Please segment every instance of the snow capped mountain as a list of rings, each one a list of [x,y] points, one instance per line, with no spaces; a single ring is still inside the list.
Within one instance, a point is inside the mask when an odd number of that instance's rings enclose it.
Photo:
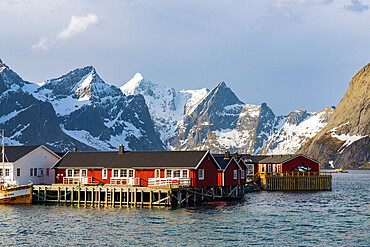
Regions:
[[[182,124],[182,121],[185,115],[192,111],[195,105],[208,93],[208,89],[192,90],[183,90],[179,92],[172,88],[161,86],[151,81],[146,79],[138,72],[134,77],[120,88],[125,95],[143,95],[151,116],[155,124],[156,131],[158,132],[163,143],[165,143],[168,148],[169,146],[169,139],[173,137],[176,133],[178,126]]]
[[[223,81],[212,89],[186,90],[176,91],[175,89],[159,85],[145,78],[139,72],[120,88],[105,83],[92,66],[76,69],[62,76],[36,84],[25,81],[0,60],[0,128],[7,129],[7,144],[44,144],[58,151],[70,150],[73,146],[83,150],[116,150],[121,143],[130,150],[190,150],[209,149],[213,152],[218,153],[227,150],[240,153],[281,154],[296,152],[302,144],[321,130],[326,124],[333,111],[330,107],[318,113],[309,113],[305,111],[295,111],[286,116],[276,116],[266,103],[259,105],[244,104]],[[338,139],[343,138],[339,134]]]
[[[331,106],[319,112],[313,113],[309,113],[306,111],[295,111],[289,114],[285,121],[284,125],[270,137],[268,141],[261,150],[261,153],[266,154],[279,154],[296,153],[303,143],[307,141],[315,135],[326,125],[330,118],[334,110]]]
[[[63,76],[37,84],[23,82],[18,75],[7,76],[7,75],[1,77],[4,82],[4,78],[12,84],[18,85],[17,89],[24,94],[30,95],[39,102],[52,105],[50,108],[55,116],[55,122],[60,130],[67,136],[74,140],[84,144],[76,145],[84,149],[116,150],[120,144],[124,144],[128,149],[137,150],[163,150],[163,145],[155,132],[153,124],[143,97],[140,95],[126,97],[116,86],[106,84],[99,76],[96,71],[92,66],[86,67],[74,70]],[[53,142],[47,142],[56,149],[63,150]],[[19,109],[21,110],[29,106],[26,104]],[[2,76],[5,70],[7,69],[2,69]]]

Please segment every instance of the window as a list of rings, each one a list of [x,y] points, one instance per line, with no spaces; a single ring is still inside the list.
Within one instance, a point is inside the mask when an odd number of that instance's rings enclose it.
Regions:
[[[271,164],[269,164],[267,165],[268,171],[268,173],[271,173]]]
[[[241,179],[244,179],[245,177],[245,171],[243,169],[241,172]]]
[[[5,177],[9,177],[10,173],[10,169],[8,168],[6,168],[5,171]]]
[[[199,169],[198,172],[198,179],[200,180],[204,180],[204,169]]]
[[[182,177],[184,178],[188,178],[188,170],[182,170]]]
[[[81,177],[87,177],[87,171],[88,170],[85,169],[81,170]]]
[[[68,169],[67,172],[67,177],[72,177],[72,173],[73,175],[72,170]]]
[[[37,176],[37,168],[34,168],[33,171],[33,176]]]
[[[246,159],[246,162],[250,163],[254,162],[250,159]]]
[[[107,179],[107,169],[103,169],[102,172],[102,179]]]
[[[118,178],[119,176],[119,170],[115,169],[113,171],[113,177]]]
[[[160,178],[160,171],[161,170],[157,169],[155,171],[155,178]]]
[[[1,167],[0,172],[0,176],[3,176],[3,171]]]
[[[166,170],[166,178],[172,178],[172,172],[174,171],[170,170]]]
[[[249,174],[253,174],[254,172],[254,166],[252,165],[247,165],[248,168],[247,173]]]
[[[181,170],[174,170],[173,173],[173,177],[176,178],[180,178],[181,174]]]
[[[237,179],[238,174],[237,170],[233,170],[233,178],[236,179]]]
[[[30,168],[30,176],[33,176],[33,168]],[[1,172],[2,173],[2,169]],[[1,175],[2,175],[3,174],[1,174]]]
[[[19,176],[17,177],[21,176],[21,169],[19,168],[17,168],[16,172],[16,176]]]
[[[125,169],[123,170],[121,170],[121,177],[127,177],[127,170]]]
[[[39,171],[40,176],[44,176],[44,169],[43,168],[39,168],[40,173]]]
[[[73,172],[73,176],[75,177],[79,177],[80,175],[80,170],[78,169],[74,169]]]
[[[134,177],[134,170],[130,170],[128,171],[129,175],[128,173],[129,176],[127,176],[131,178]]]

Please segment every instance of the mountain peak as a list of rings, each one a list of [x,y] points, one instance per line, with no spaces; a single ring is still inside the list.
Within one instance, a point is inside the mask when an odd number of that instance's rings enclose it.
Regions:
[[[135,90],[142,84],[142,82],[146,81],[141,73],[139,73],[139,72],[135,74],[132,79],[131,79],[126,83],[122,86],[120,88],[123,93],[127,95],[131,95],[135,94]]]

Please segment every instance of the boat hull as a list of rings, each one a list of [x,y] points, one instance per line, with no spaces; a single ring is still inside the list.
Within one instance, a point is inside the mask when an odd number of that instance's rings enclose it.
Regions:
[[[27,185],[25,186],[20,186],[12,188],[7,188],[0,190],[0,204],[28,204],[32,203],[32,185]]]

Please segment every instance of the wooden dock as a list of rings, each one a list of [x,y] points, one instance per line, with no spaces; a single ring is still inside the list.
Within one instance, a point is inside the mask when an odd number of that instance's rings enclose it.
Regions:
[[[259,180],[262,188],[269,191],[327,191],[332,190],[332,176],[328,174],[322,173],[282,173],[276,174],[260,172],[258,177],[256,176],[253,180]]]
[[[78,205],[124,207],[158,207],[194,206],[206,201],[218,200],[239,199],[247,192],[245,185],[232,186],[195,188],[196,187],[171,187],[167,186],[161,187],[141,187],[129,186],[107,185],[93,186],[79,185],[53,184],[55,185],[35,185],[33,191],[33,203],[54,203],[72,205]]]

